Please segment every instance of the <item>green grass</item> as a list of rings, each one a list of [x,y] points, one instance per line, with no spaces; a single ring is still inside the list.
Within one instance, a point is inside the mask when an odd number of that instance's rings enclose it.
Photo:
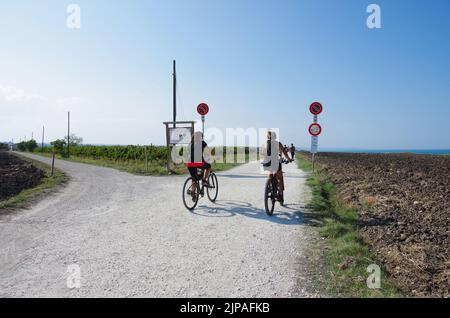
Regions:
[[[306,160],[304,156],[298,153],[296,155],[298,167],[299,168],[305,171],[309,171],[308,172],[312,171],[312,165],[311,161],[307,160]]]
[[[323,257],[328,292],[338,297],[370,298],[375,297],[403,297],[382,269],[381,276],[381,289],[376,289],[367,288],[366,279],[371,274],[366,271],[369,264],[376,264],[382,267],[376,259],[368,246],[363,243],[357,229],[358,214],[356,210],[337,197],[335,185],[327,181],[327,177],[317,172],[311,173],[307,182],[312,192],[312,197],[308,207],[312,213],[308,216],[314,220],[321,236],[325,238],[327,247]],[[304,155],[297,155],[298,167],[307,171],[312,171],[312,165]]]
[[[18,194],[4,200],[0,201],[0,211],[2,210],[22,207],[34,199],[38,198],[38,197],[55,189],[56,187],[65,183],[69,180],[68,176],[58,169],[54,169],[54,174],[52,178],[51,173],[51,167],[45,164],[38,161],[27,158],[21,156],[21,159],[25,160],[32,163],[36,167],[44,171],[46,175],[41,180],[41,182],[35,187],[23,190]]]
[[[185,174],[188,172],[186,168],[183,164],[171,166],[170,174],[167,170],[165,162],[159,160],[149,161],[147,169],[144,161],[138,160],[111,160],[99,158],[99,159],[80,157],[71,155],[70,158],[64,157],[60,155],[56,155],[55,158],[68,161],[88,164],[112,168],[137,175],[163,175],[174,174],[176,175],[181,174]],[[241,164],[239,163],[213,163],[211,168],[215,171],[226,171]],[[51,157],[51,154],[47,153],[41,153],[37,151],[34,153],[40,155],[47,157]]]

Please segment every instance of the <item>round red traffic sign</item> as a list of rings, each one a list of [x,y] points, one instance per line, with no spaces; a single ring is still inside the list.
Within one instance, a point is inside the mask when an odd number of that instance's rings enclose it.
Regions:
[[[321,134],[322,130],[321,126],[317,123],[314,123],[310,125],[308,129],[309,133],[313,136],[319,136]]]
[[[318,115],[323,111],[323,107],[321,103],[317,102],[315,102],[311,104],[309,110],[310,108],[310,112],[314,115]]]
[[[206,103],[202,103],[197,106],[197,110],[198,114],[202,115],[203,116],[207,115],[209,111],[209,107]]]

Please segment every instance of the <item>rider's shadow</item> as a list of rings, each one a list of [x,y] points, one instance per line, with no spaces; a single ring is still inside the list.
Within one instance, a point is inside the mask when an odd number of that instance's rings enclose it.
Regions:
[[[254,206],[250,203],[241,201],[231,200],[223,200],[221,201],[217,201],[213,206],[208,206],[203,204],[198,206],[196,210],[190,212],[194,214],[206,217],[232,217],[238,215],[242,215],[248,217],[272,222],[285,225],[294,225],[305,224],[302,211],[299,209],[295,208],[297,205],[291,207],[287,206],[290,212],[286,212],[274,211],[273,216],[268,216],[264,210]]]

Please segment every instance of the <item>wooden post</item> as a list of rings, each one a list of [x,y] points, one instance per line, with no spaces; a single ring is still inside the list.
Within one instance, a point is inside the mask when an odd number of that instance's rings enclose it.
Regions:
[[[54,167],[55,155],[55,151],[53,148],[52,154],[52,158],[51,173],[52,178],[54,174]]]
[[[147,146],[144,146],[145,158],[146,173],[147,171],[148,173],[148,159]]]
[[[176,62],[177,61],[173,60],[173,127],[176,127],[176,114],[177,116],[176,107],[176,69]]]
[[[152,149],[153,147],[151,142],[150,149],[150,154],[149,152],[150,159],[151,164],[153,161],[152,153]]]
[[[70,155],[70,112],[68,112],[68,127],[67,144],[67,156],[69,159]]]
[[[43,125],[42,136],[41,151],[42,153],[44,149],[44,136],[45,128]]]
[[[166,137],[167,153],[167,171],[169,174],[170,170],[170,143],[169,145],[170,139],[169,134],[168,125],[166,125]]]

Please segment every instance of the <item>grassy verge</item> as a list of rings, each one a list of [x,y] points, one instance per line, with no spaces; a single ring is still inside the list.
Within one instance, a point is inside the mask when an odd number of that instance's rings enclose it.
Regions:
[[[358,214],[356,210],[337,197],[335,185],[327,181],[327,177],[316,172],[312,173],[312,166],[309,160],[299,154],[297,158],[299,168],[311,172],[307,183],[312,191],[312,197],[309,207],[319,229],[319,234],[326,239],[327,248],[323,257],[325,265],[327,288],[328,292],[339,297],[398,297],[402,296],[381,268],[381,289],[368,289],[366,279],[371,274],[367,272],[367,267],[372,264],[378,264],[373,254],[360,238],[357,228]]]
[[[155,160],[148,163],[148,168],[146,167],[145,162],[138,160],[132,160],[122,161],[118,160],[98,159],[74,156],[72,154],[69,159],[60,155],[56,155],[57,159],[100,166],[112,168],[137,175],[157,175],[180,174],[185,174],[188,172],[184,165],[177,165],[173,167],[170,173],[168,173],[165,162]],[[238,163],[213,163],[212,167],[214,171],[226,171],[241,164]],[[52,154],[36,152],[34,153],[47,157],[51,157]]]
[[[40,169],[45,172],[45,176],[37,186],[32,188],[26,189],[22,191],[18,194],[5,200],[0,201],[0,211],[6,209],[23,207],[24,206],[31,201],[46,193],[50,192],[58,186],[68,181],[68,176],[61,171],[55,169],[53,177],[51,175],[51,167],[45,164],[38,161],[27,158],[21,156],[21,159],[32,163],[36,167]]]

